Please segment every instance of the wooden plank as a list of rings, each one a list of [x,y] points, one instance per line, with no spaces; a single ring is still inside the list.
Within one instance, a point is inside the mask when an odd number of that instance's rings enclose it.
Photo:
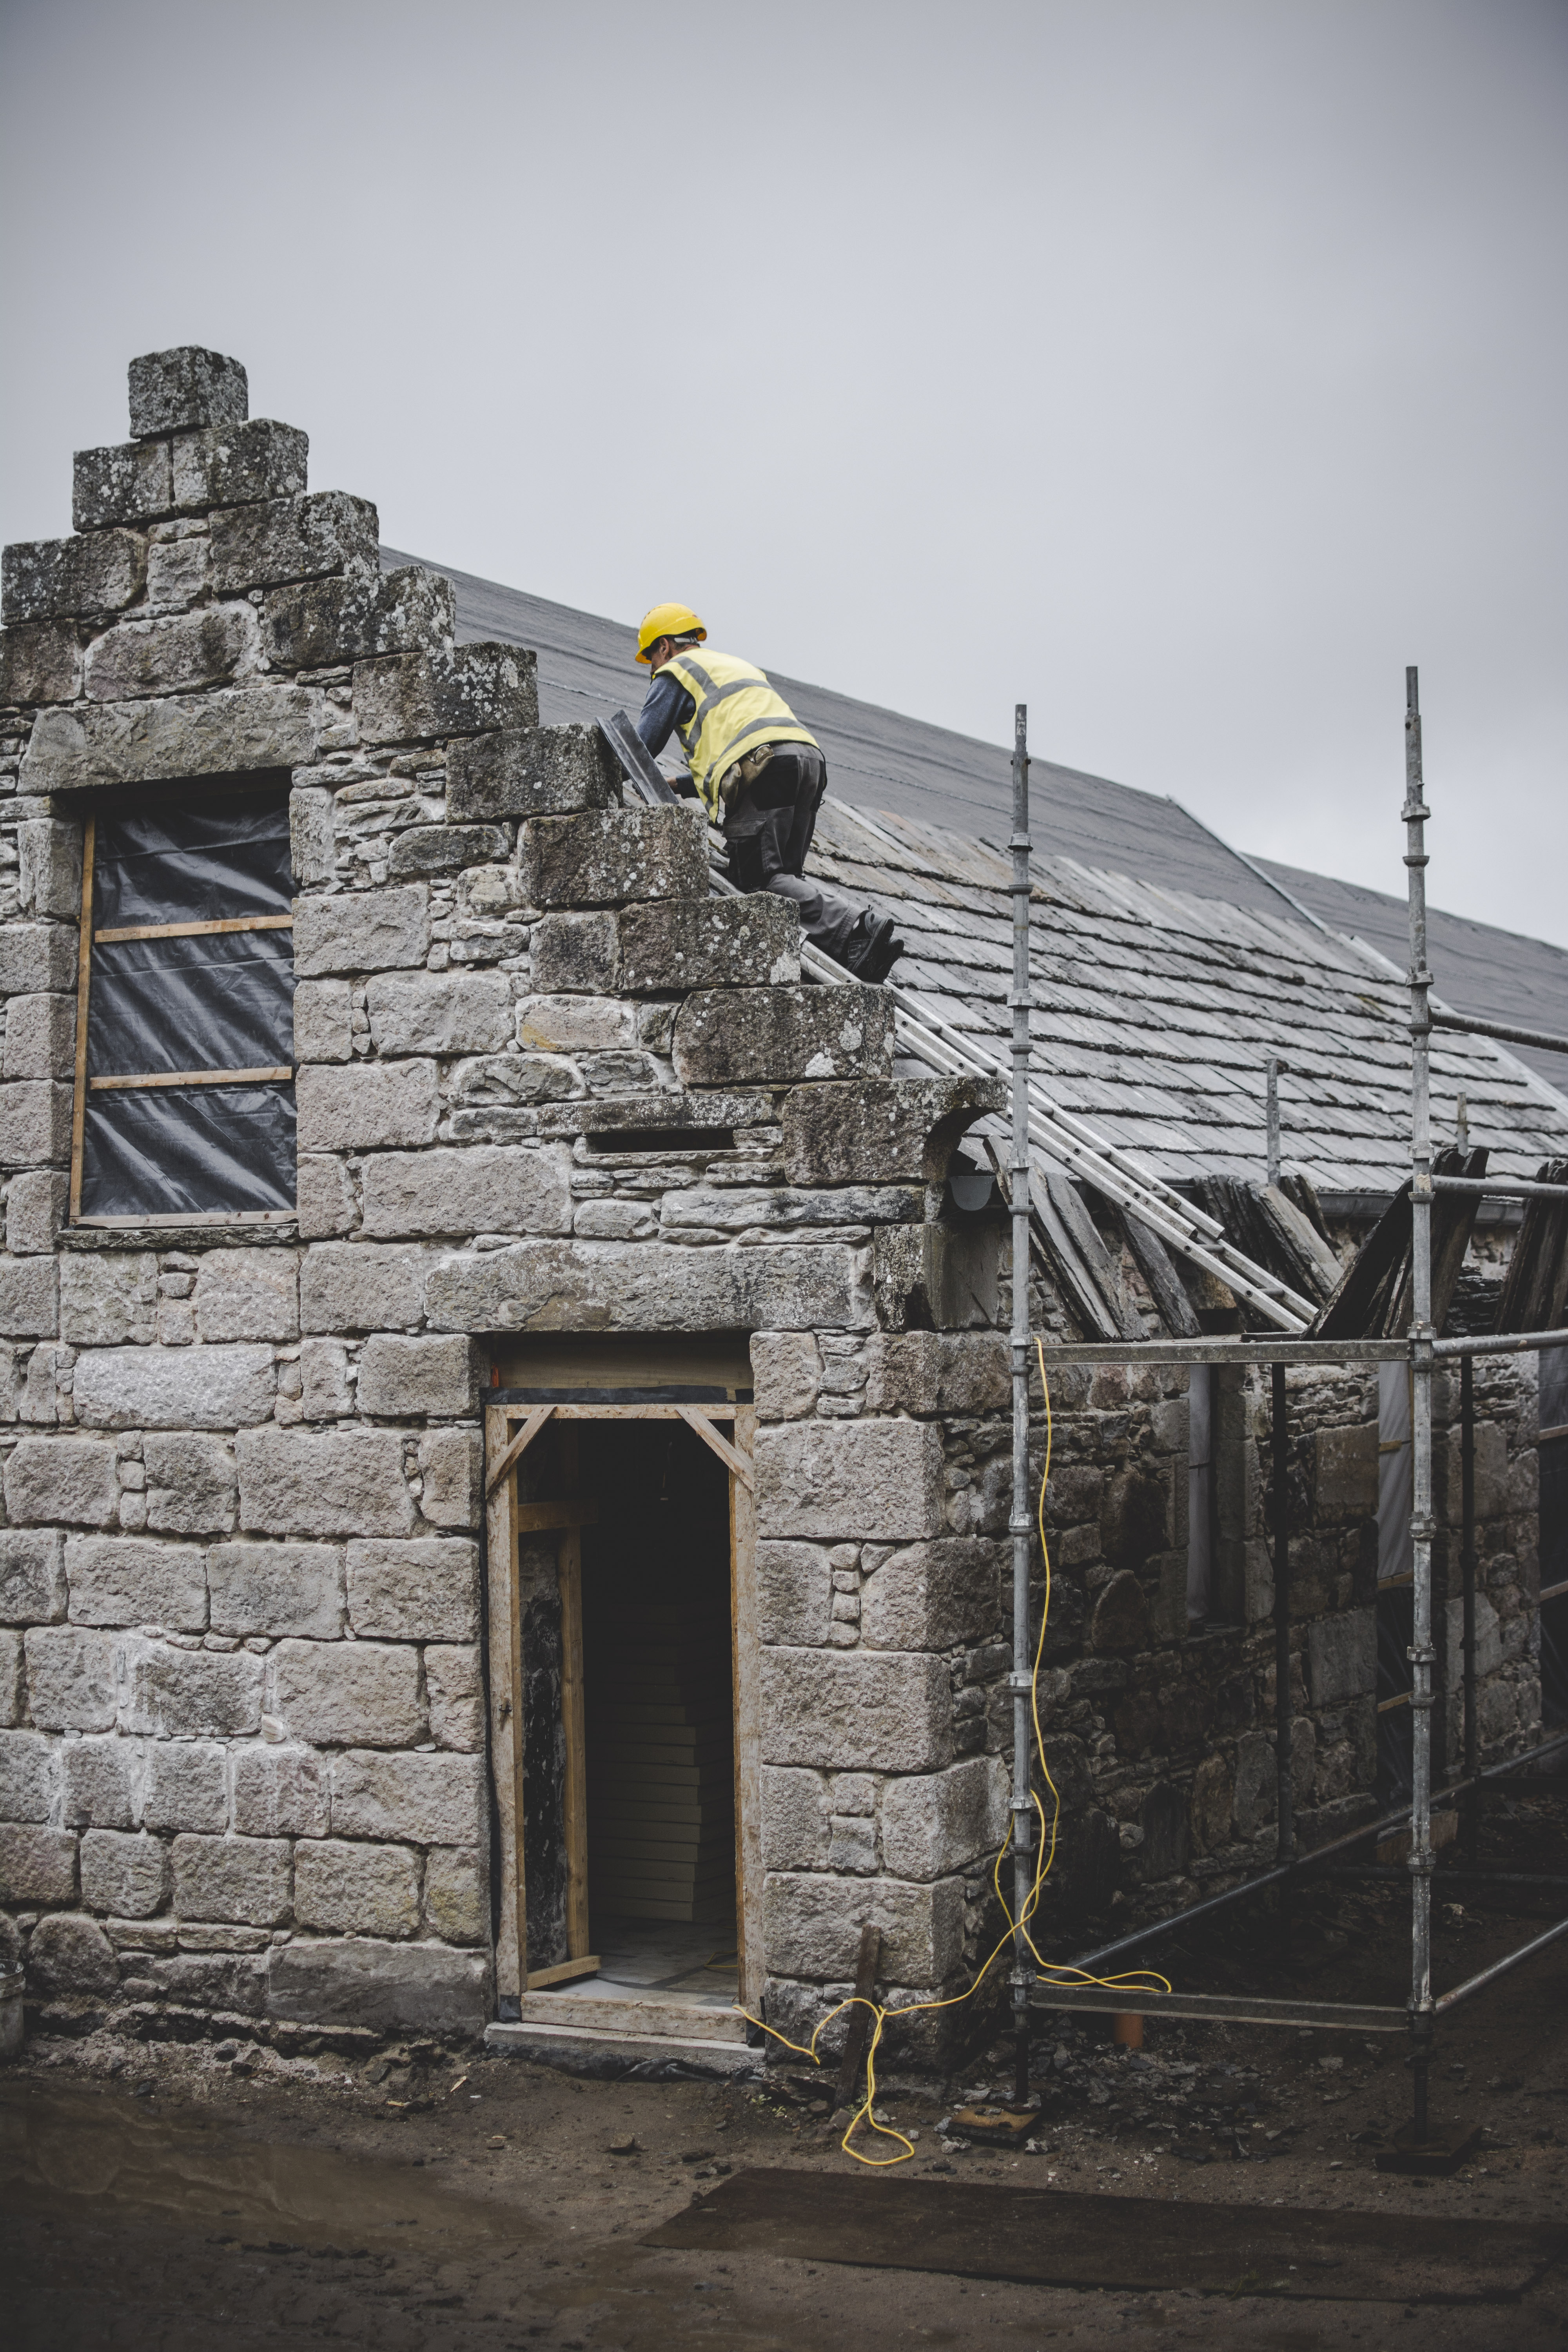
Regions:
[[[751,1463],[721,1435],[706,1416],[706,1408],[680,1404],[673,1410],[710,1448],[736,1478],[749,1489],[752,1487],[752,1474]]]
[[[1072,1244],[1049,1200],[1044,1167],[1037,1156],[1030,1160],[1029,1188],[1031,1255],[1056,1287],[1066,1286],[1079,1320],[1089,1329],[1110,1339],[1117,1336],[1119,1327],[1111,1320],[1086,1268],[1079,1262]],[[1012,1203],[1010,1173],[995,1143],[989,1138],[984,1139],[1001,1197],[1010,1215]]]
[[[731,1628],[735,1774],[735,1891],[739,2001],[758,2015],[765,1984],[766,1952],[762,1926],[763,1874],[761,1827],[762,1711],[760,1692],[761,1659],[755,1548],[755,1503],[751,1481],[732,1478],[730,1485]],[[754,1443],[755,1409],[747,1405],[737,1410],[735,1423],[736,1448],[751,1457]]]
[[[540,1533],[556,1530],[573,1530],[598,1523],[598,1505],[591,1501],[571,1500],[541,1500],[513,1505],[513,1526],[519,1533]]]
[[[292,1081],[295,1072],[292,1065],[222,1070],[207,1070],[94,1076],[88,1082],[92,1091],[139,1090],[183,1087]]]
[[[1130,1210],[1121,1219],[1131,1252],[1168,1331],[1175,1338],[1201,1337],[1201,1327],[1179,1273],[1161,1237]]]
[[[527,1990],[535,1990],[579,1979],[597,1973],[601,1966],[600,1955],[585,1954],[552,1967],[529,1972],[527,1979]]]
[[[531,1408],[522,1428],[501,1451],[488,1477],[486,1486],[487,1497],[493,1493],[558,1409],[551,1404]],[[504,1408],[489,1414],[489,1419],[500,1422],[503,1429],[518,1414]]]
[[[1530,1333],[1555,1328],[1561,1321],[1565,1296],[1568,1292],[1568,1201],[1536,1197],[1529,1199],[1509,1263],[1495,1328],[1500,1333]],[[1537,1181],[1562,1181],[1568,1174],[1568,1160],[1546,1160],[1537,1171]]]
[[[555,1403],[542,1408],[524,1403],[503,1407],[510,1420],[518,1421],[540,1409],[563,1421],[621,1419],[635,1420],[679,1418],[686,1412],[694,1409],[714,1420],[733,1420],[739,1408],[731,1404],[717,1402],[690,1408],[668,1402],[647,1405]]]
[[[1412,1224],[1409,1180],[1405,1181],[1370,1233],[1363,1238],[1333,1294],[1323,1307],[1311,1328],[1312,1338],[1325,1339],[1382,1336],[1386,1328],[1384,1316],[1390,1289],[1397,1285],[1402,1263],[1409,1252]]]
[[[1047,1194],[1062,1227],[1069,1236],[1077,1256],[1100,1295],[1113,1330],[1129,1339],[1142,1339],[1143,1327],[1125,1297],[1118,1269],[1075,1187],[1066,1176],[1049,1169],[1046,1172]]]
[[[587,1811],[582,1608],[581,1536],[576,1527],[563,1531],[557,1555],[557,1577],[561,1605],[562,1675],[561,1700],[565,1754],[563,1827],[567,1863],[566,1926],[568,1958],[585,1956],[590,1941],[588,1881]],[[576,1484],[578,1462],[577,1433],[563,1433],[561,1443],[563,1474],[568,1483]]]
[[[526,1735],[523,1627],[520,1539],[513,1520],[517,1499],[517,1481],[508,1476],[498,1489],[504,1502],[507,1572],[510,1599],[509,1626],[510,1641],[509,1684],[510,1701],[510,1749],[514,1843],[515,1951],[520,1993],[525,1990],[528,1966],[527,1877],[525,1863]]]
[[[1279,1336],[1217,1337],[1189,1340],[1158,1339],[1141,1343],[1058,1341],[1046,1335],[1047,1365],[1226,1363],[1258,1365],[1279,1362],[1333,1366],[1354,1362],[1408,1361],[1409,1345],[1406,1339],[1355,1339],[1330,1341]],[[1440,1352],[1470,1343],[1436,1343]]]
[[[515,1489],[505,1480],[490,1495],[487,1509],[488,1639],[489,1643],[489,1754],[500,1832],[500,1895],[496,1958],[498,1992],[521,1995],[523,1986],[519,1959],[518,1927],[522,1916],[521,1895],[517,1880],[521,1851],[517,1800],[520,1782],[519,1759],[513,1741],[520,1719],[515,1703],[514,1581],[515,1538],[510,1520]],[[504,1445],[507,1429],[505,1415],[492,1407],[485,1414],[487,1446],[493,1450]]]
[[[85,1118],[86,1075],[90,973],[91,915],[95,851],[96,818],[88,816],[84,826],[81,908],[79,934],[79,963],[75,1056],[75,1081],[69,1187],[69,1213],[73,1221],[79,1215]]]
[[[865,2057],[873,2021],[868,2004],[874,1998],[876,1976],[880,1954],[880,1929],[873,1921],[866,1921],[861,1931],[855,1983],[856,2007],[850,2011],[845,2046],[836,2087],[834,2110],[845,2109],[852,2098]]]
[[[1289,2028],[1323,2027],[1339,2031],[1406,2032],[1410,2025],[1407,2007],[1146,1990],[1124,1984],[1110,1988],[1096,1984],[1058,1983],[1046,1977],[1036,1977],[1030,1995],[1032,2008],[1047,2011],[1083,2010],[1092,2012],[1270,2024]]]
[[[93,934],[93,944],[112,944],[141,940],[198,936],[288,929],[292,929],[295,919],[291,915],[216,919],[160,925],[121,927],[101,929]]]

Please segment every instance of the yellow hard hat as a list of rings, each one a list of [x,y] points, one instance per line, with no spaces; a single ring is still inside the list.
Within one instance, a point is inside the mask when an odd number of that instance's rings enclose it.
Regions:
[[[639,664],[647,665],[649,648],[662,637],[693,635],[705,642],[707,632],[700,618],[689,608],[678,603],[667,603],[657,605],[646,614],[639,626],[637,660]]]

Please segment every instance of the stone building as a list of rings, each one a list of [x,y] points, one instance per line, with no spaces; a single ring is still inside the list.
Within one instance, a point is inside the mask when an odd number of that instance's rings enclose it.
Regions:
[[[534,651],[467,628],[448,577],[384,557],[371,504],[307,486],[305,434],[249,415],[242,367],[192,349],[132,362],[130,442],[76,456],[71,537],[5,551],[0,1298],[0,1906],[36,2002],[232,2021],[277,2035],[352,2024],[739,2045],[733,1996],[790,2032],[846,1987],[865,1919],[881,1927],[881,1989],[893,2002],[960,1989],[993,1927],[988,1861],[1006,1829],[1009,1444],[1005,1221],[985,1160],[1005,1097],[994,1079],[931,1076],[899,1055],[887,990],[803,985],[793,908],[710,896],[710,841],[696,809],[630,805],[595,728],[540,708]],[[1065,1829],[1047,1932],[1168,1899],[1268,1850],[1270,1580],[1259,1505],[1263,1394],[1245,1370],[1194,1403],[1184,1373],[1056,1373],[1055,1596],[1042,1690]],[[1041,1065],[1131,1143],[1184,1184],[1247,1170],[1265,1052],[1309,1068],[1325,1246],[1350,1247],[1352,1198],[1397,1182],[1397,992],[1343,940],[1045,857],[1037,865]],[[1367,1806],[1377,1779],[1380,1411],[1376,1381],[1311,1374],[1298,1387],[1300,1804],[1309,1823]],[[983,1033],[1005,994],[1005,872],[985,844],[832,805],[818,863],[900,915],[909,986]],[[1533,1375],[1483,1376],[1488,1738],[1523,1741],[1539,1716]],[[1104,1203],[1051,1192],[1078,1243],[1038,1269],[1035,1319],[1045,1339],[1160,1328],[1146,1256]],[[1496,1048],[1468,1040],[1444,1068],[1519,1165],[1568,1148],[1568,1102]],[[1195,1286],[1192,1310],[1225,1328],[1235,1302]],[[1317,1148],[1338,1105],[1338,1175]]]

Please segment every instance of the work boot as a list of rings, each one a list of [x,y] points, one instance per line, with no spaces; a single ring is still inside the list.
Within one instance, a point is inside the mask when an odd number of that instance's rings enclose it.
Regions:
[[[846,968],[860,980],[873,983],[881,982],[902,950],[903,942],[895,940],[893,921],[888,918],[878,919],[869,908],[861,916],[841,958]]]

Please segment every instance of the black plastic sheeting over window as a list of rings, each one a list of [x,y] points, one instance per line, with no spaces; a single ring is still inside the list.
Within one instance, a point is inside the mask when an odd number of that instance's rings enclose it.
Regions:
[[[292,1067],[293,933],[280,928],[92,943],[86,1051],[88,1078]],[[89,1218],[288,1211],[296,1194],[294,1087],[290,1079],[88,1090],[85,1105],[80,1215]],[[98,818],[94,845],[93,930],[287,917],[292,898],[287,799],[210,799],[199,808],[169,803]]]
[[[94,947],[89,1004],[88,1069],[89,1076],[278,1066],[292,1063],[292,932],[278,929],[111,943]]]
[[[94,863],[95,929],[289,915],[292,896],[287,801],[266,802],[217,800],[190,810],[164,804],[97,819]]]

